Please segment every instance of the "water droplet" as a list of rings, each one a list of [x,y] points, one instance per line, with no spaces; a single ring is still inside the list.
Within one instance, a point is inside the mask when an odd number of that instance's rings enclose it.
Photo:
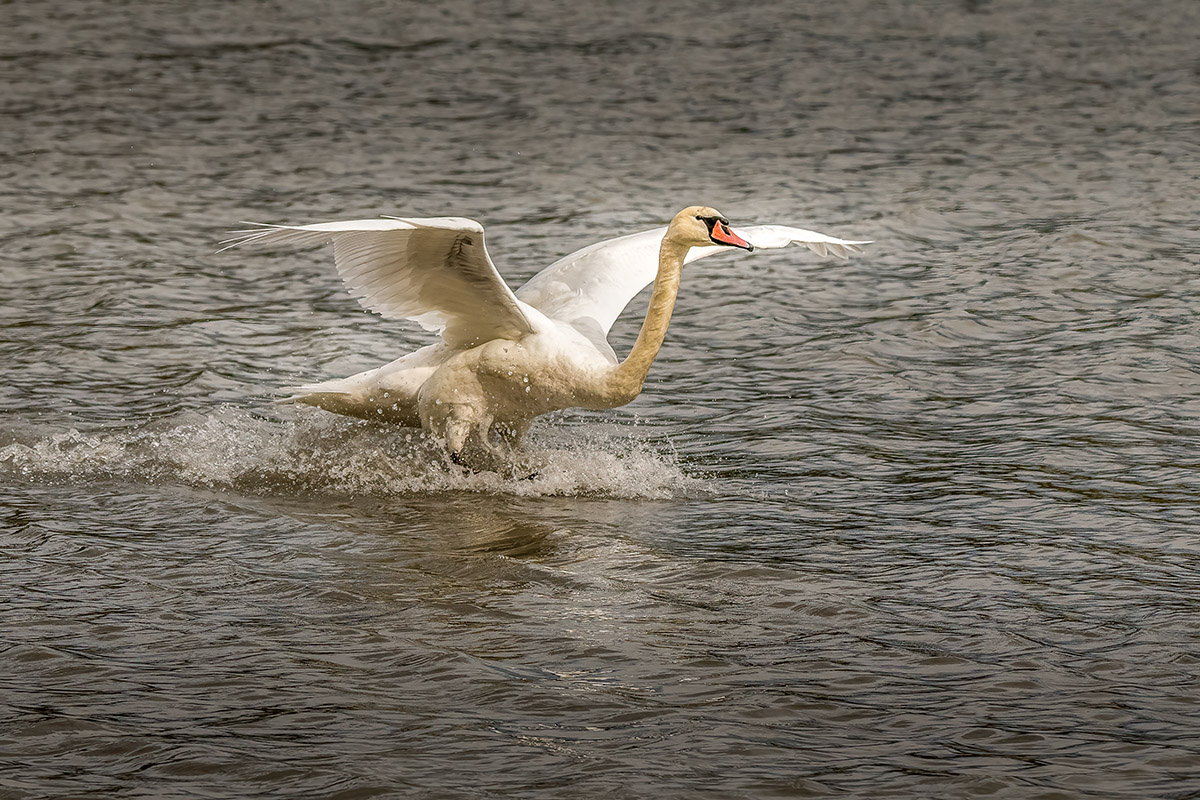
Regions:
[[[531,391],[531,387],[530,386],[526,386],[525,388],[525,392],[528,393]]]

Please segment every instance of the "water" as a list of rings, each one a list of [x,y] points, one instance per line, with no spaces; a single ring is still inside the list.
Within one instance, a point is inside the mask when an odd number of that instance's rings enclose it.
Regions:
[[[1192,3],[1065,2],[664,4],[440,3],[82,3],[0,6],[1,101],[0,226],[0,797],[41,797],[1001,797],[1200,797],[1200,480],[1196,189],[1200,175],[1199,7]],[[640,399],[613,413],[563,412],[534,427],[538,475],[458,474],[416,435],[270,402],[276,388],[364,370],[428,341],[420,331],[363,314],[341,288],[327,251],[214,253],[237,221],[297,222],[388,214],[473,216],[488,226],[491,253],[514,285],[571,248],[661,223],[687,203],[710,203],[738,221],[793,224],[876,243],[847,264],[797,250],[707,259],[689,267],[668,341]],[[646,297],[638,298],[613,331],[619,353],[632,343]]]

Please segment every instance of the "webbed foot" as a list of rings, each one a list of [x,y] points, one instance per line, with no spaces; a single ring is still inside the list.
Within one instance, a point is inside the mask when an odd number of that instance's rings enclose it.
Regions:
[[[449,451],[449,457],[451,462],[461,468],[464,476],[469,476],[475,474],[479,472],[465,463],[460,452],[456,451]]]

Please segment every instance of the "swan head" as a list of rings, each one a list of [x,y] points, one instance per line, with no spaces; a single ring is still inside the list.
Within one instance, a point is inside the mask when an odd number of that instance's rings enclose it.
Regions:
[[[753,245],[737,234],[730,228],[728,219],[711,207],[691,206],[679,212],[670,223],[667,236],[690,247],[710,246],[714,245],[735,247],[749,251],[754,249]]]

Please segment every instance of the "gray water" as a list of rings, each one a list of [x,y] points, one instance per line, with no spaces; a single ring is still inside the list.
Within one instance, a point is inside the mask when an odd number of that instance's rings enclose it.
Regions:
[[[1200,797],[1200,321],[1200,179],[1200,4],[1075,2],[605,3],[93,3],[62,1],[0,5],[0,220],[0,797],[331,798]],[[214,252],[237,221],[299,222],[389,214],[470,216],[486,224],[493,258],[514,285],[572,248],[660,224],[690,203],[715,205],[734,221],[787,223],[875,243],[848,263],[796,249],[710,258],[689,267],[666,345],[640,399],[612,413],[562,412],[535,425],[530,446],[544,465],[535,478],[459,473],[413,432],[272,404],[277,388],[366,370],[430,340],[418,328],[366,315],[341,288],[328,250]],[[646,303],[642,295],[613,330],[618,353],[630,347]]]

